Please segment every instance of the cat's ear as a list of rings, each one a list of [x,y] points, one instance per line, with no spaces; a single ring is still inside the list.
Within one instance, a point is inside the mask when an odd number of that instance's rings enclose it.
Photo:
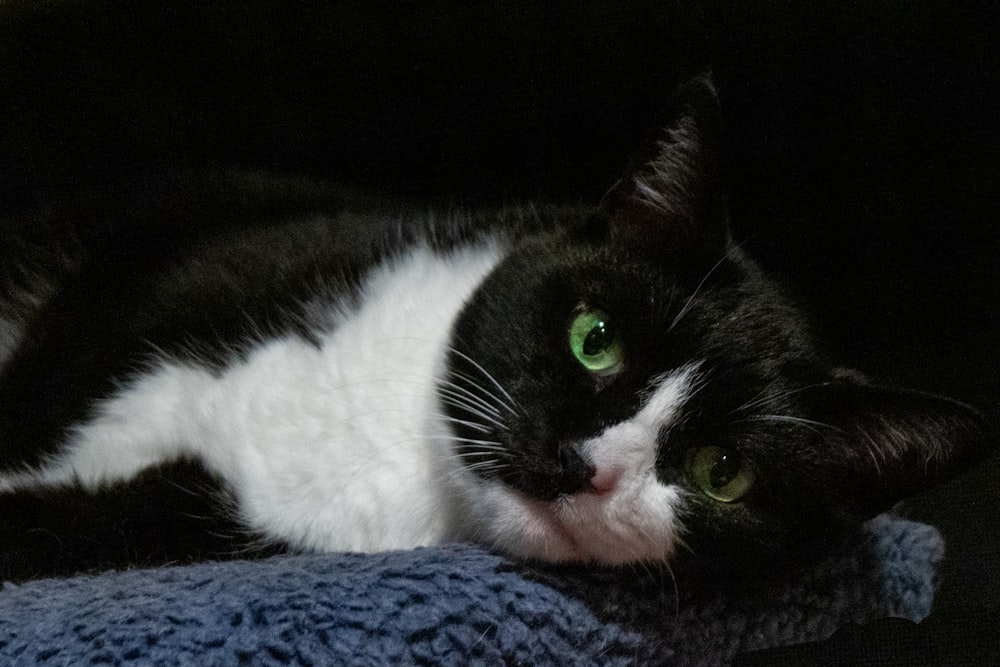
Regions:
[[[722,183],[719,150],[721,139],[721,111],[716,89],[707,75],[688,81],[675,92],[664,120],[632,159],[624,174],[604,196],[602,205],[608,224],[608,232],[612,241],[652,252],[686,253],[704,249],[715,255],[721,254],[728,238],[725,200]]]
[[[992,450],[988,424],[978,410],[959,402],[929,394],[867,384],[854,378],[846,378],[819,388],[812,396],[816,419],[830,427],[823,429],[828,454],[835,463],[839,479],[832,479],[848,513],[856,518],[870,518],[901,501],[958,475]]]

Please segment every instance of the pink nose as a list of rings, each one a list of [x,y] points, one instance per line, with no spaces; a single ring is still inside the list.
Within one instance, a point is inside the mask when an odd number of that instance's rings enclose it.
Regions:
[[[612,465],[595,466],[595,471],[589,482],[593,492],[599,495],[606,495],[613,492],[621,479],[622,473],[621,469]]]

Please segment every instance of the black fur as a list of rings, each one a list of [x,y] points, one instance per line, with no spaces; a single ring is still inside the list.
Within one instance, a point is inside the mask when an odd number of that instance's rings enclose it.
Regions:
[[[252,558],[282,553],[283,547],[248,532],[235,521],[221,482],[194,462],[182,461],[147,470],[134,479],[93,492],[75,486],[0,494],[0,533],[4,540],[0,553],[0,581],[53,576],[64,576],[91,569],[138,567],[237,557]]]

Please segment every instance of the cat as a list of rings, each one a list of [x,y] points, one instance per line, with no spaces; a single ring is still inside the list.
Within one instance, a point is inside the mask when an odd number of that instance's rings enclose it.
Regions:
[[[975,409],[944,398],[881,386],[831,360],[801,310],[731,238],[721,162],[722,112],[712,81],[701,76],[678,88],[662,123],[597,206],[526,205],[440,212],[346,204],[351,196],[259,177],[211,176],[153,182],[140,197],[114,192],[70,212],[4,229],[0,359],[0,578],[15,580],[103,569],[299,551],[375,551],[471,540],[522,558],[605,565],[670,563],[683,555],[744,559],[820,542],[961,471],[986,449],[985,425]]]

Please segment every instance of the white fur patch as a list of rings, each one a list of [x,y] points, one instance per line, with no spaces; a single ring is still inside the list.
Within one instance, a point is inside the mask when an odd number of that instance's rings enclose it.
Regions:
[[[454,521],[464,535],[493,543],[513,553],[555,561],[594,561],[609,564],[620,564],[639,561],[665,561],[674,553],[683,531],[679,519],[684,494],[680,487],[662,484],[655,476],[658,431],[676,419],[680,408],[692,392],[697,366],[691,365],[662,378],[634,417],[608,428],[597,436],[580,444],[581,453],[596,467],[594,482],[598,492],[582,492],[545,502],[528,498],[500,482],[482,480],[469,471],[454,470],[451,479],[464,503],[453,508],[457,513]]]
[[[251,528],[305,549],[368,551],[436,543],[445,531],[432,448],[440,444],[428,435],[436,425],[427,422],[436,411],[435,384],[454,319],[467,299],[504,254],[502,247],[490,245],[442,256],[422,247],[373,270],[366,279],[356,311],[333,313],[336,325],[317,347],[293,336],[263,342],[219,375],[174,361],[164,361],[99,405],[95,418],[77,427],[63,455],[34,473],[0,475],[0,490],[37,485],[55,485],[77,481],[91,488],[130,477],[147,467],[183,456],[197,457],[229,483],[244,521]]]

